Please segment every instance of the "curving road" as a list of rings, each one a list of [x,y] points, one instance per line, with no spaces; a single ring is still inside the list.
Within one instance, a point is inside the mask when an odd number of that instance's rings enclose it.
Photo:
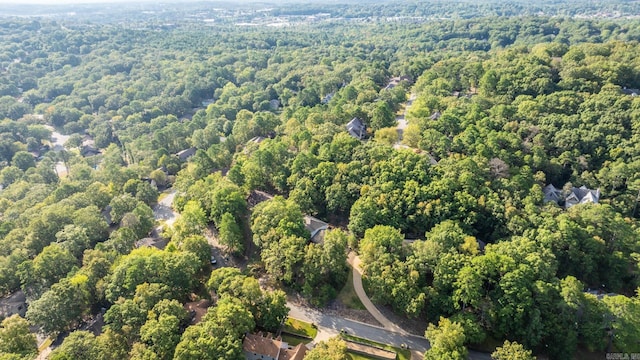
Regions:
[[[405,335],[410,334],[385,317],[370,300],[365,291],[362,282],[362,270],[360,266],[360,258],[353,252],[349,252],[348,261],[353,269],[353,277],[354,289],[358,297],[368,311],[385,329]]]
[[[357,336],[399,347],[402,343],[407,344],[412,351],[412,360],[422,359],[425,351],[430,348],[429,342],[425,337],[412,334],[407,332],[385,317],[370,300],[365,291],[362,282],[362,270],[360,266],[360,258],[353,252],[349,252],[348,261],[351,265],[353,269],[354,290],[365,307],[378,322],[384,326],[384,329],[379,327],[362,324],[386,333],[386,340],[370,338],[372,330],[371,329],[365,334],[355,333]],[[473,360],[491,360],[490,354],[470,350],[468,354],[468,359]],[[394,340],[401,341],[393,343],[389,342]]]

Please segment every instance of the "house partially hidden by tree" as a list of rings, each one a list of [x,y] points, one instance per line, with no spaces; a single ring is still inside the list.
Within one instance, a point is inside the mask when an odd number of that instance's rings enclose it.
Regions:
[[[321,99],[321,103],[324,104],[328,104],[335,94],[335,92],[332,92],[326,95]]]
[[[135,242],[135,246],[136,248],[147,247],[151,248],[152,247],[162,250],[167,246],[169,241],[168,239],[153,237],[147,237],[139,240]]]
[[[397,86],[403,81],[405,81],[411,83],[412,81],[411,77],[405,75],[405,76],[396,77],[392,77],[387,84],[384,89],[385,90],[390,90]]]
[[[91,145],[82,145],[80,149],[80,154],[84,157],[88,157],[95,156],[101,154],[100,150]]]
[[[17,314],[23,317],[25,316],[27,309],[26,297],[22,290],[18,290],[9,296],[5,298],[0,299],[0,319],[5,318]]]
[[[323,242],[324,237],[324,233],[328,228],[328,224],[314,217],[305,214],[304,218],[304,222],[305,228],[309,231],[310,235],[311,242],[319,244]]]
[[[307,348],[301,343],[294,347],[289,347],[287,343],[282,341],[280,337],[275,338],[275,339],[268,335],[263,337],[262,333],[254,334],[248,333],[243,340],[243,350],[247,360],[302,360],[307,352]]]
[[[362,121],[362,120],[357,117],[354,117],[346,126],[348,132],[351,136],[360,140],[364,139],[366,135],[366,126]]]
[[[185,149],[175,154],[182,162],[186,161],[191,157],[195,155],[197,150],[195,147],[190,147],[192,148]]]
[[[598,203],[600,196],[600,189],[593,190],[588,188],[584,185],[578,188],[572,186],[570,189],[564,190],[556,188],[553,184],[548,184],[543,190],[545,203],[550,202],[554,202],[559,205],[564,207],[566,209],[578,204],[589,203]]]

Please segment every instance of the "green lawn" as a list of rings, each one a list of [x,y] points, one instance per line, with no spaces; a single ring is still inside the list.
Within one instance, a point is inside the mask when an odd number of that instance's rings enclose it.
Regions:
[[[396,360],[411,360],[411,353],[409,349],[404,349],[393,347],[393,346],[376,342],[366,339],[351,335],[345,334],[341,334],[343,339],[370,345],[376,347],[389,351],[396,352],[397,355]],[[368,359],[368,357],[362,357],[358,358],[354,358],[355,359]],[[350,354],[351,355],[361,356],[362,355]]]
[[[53,341],[52,339],[48,337],[40,346],[38,349],[38,352],[40,352],[42,351],[51,345]]]
[[[350,360],[377,360],[376,358],[370,357],[363,355],[350,352],[347,352],[347,359]]]
[[[283,327],[283,331],[292,334],[313,339],[317,336],[317,329],[312,324],[295,319],[287,318]]]
[[[348,277],[344,286],[336,298],[343,304],[349,308],[359,310],[364,310],[366,309],[360,300],[355,292],[353,285],[353,272],[350,266],[350,270],[348,274]]]
[[[311,342],[311,339],[305,337],[305,338],[293,335],[291,335],[287,333],[281,333],[281,337],[283,341],[287,343],[289,346],[294,347],[301,343],[306,345],[307,343]]]

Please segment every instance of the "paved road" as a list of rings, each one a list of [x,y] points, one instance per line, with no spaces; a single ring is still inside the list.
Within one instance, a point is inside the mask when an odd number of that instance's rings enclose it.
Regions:
[[[385,317],[375,306],[371,301],[364,290],[362,283],[362,271],[360,265],[360,259],[352,252],[348,256],[348,261],[353,267],[354,290],[365,307],[377,321],[383,324],[384,328],[363,324],[362,325],[372,328],[362,333],[354,332],[357,336],[384,343],[399,346],[403,343],[407,344],[412,351],[412,360],[422,358],[425,351],[430,348],[428,340],[422,336],[414,335],[407,332],[402,329]],[[490,354],[473,351],[469,351],[468,359],[473,360],[491,360]],[[374,336],[378,332],[385,332],[387,335],[379,335],[381,339],[375,339],[368,336]],[[401,342],[391,343],[390,340],[401,341]],[[353,330],[358,331],[363,330],[357,327]],[[289,314],[293,317],[294,312],[292,310]]]
[[[360,266],[360,258],[352,252],[349,253],[348,261],[353,269],[353,277],[354,289],[358,297],[368,311],[385,329],[405,335],[409,333],[399,327],[383,315],[371,301],[365,291],[362,282],[362,270]]]
[[[328,337],[337,335],[343,329],[346,333],[374,341],[399,347],[403,344],[408,345],[410,349],[417,350],[423,352],[429,348],[429,341],[424,337],[407,334],[403,334],[387,330],[383,328],[323,313],[313,309],[301,307],[291,303],[287,303],[290,309],[289,316],[301,320],[315,324],[318,328],[319,334],[315,341],[323,340]]]
[[[171,189],[154,207],[153,210],[154,214],[154,218],[159,221],[164,221],[169,227],[173,224],[179,215],[179,214],[174,211],[172,207],[172,204],[175,197],[176,191],[175,189]]]
[[[409,110],[417,96],[415,93],[411,93],[409,98],[405,105],[405,107],[404,111],[402,115],[396,117],[396,120],[397,124],[396,128],[398,132],[400,140],[402,139],[402,135],[408,124],[406,120],[406,116]]]

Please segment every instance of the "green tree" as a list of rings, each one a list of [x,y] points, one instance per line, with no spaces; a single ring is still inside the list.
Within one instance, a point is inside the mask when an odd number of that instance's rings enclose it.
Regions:
[[[124,338],[129,343],[131,343],[138,339],[140,329],[147,319],[147,311],[151,309],[145,309],[131,299],[121,299],[108,309],[104,316],[105,323],[108,330]]]
[[[257,307],[257,313],[254,315],[256,323],[258,326],[269,331],[277,331],[286,318],[290,310],[286,304],[286,294],[280,290],[276,290],[274,291],[264,292],[261,298],[259,299]]]
[[[535,360],[537,357],[533,356],[531,350],[527,350],[521,345],[516,342],[510,342],[509,340],[505,340],[504,344],[500,347],[497,347],[495,351],[491,355],[492,359],[497,360]]]
[[[214,189],[211,195],[211,218],[219,227],[224,213],[230,213],[236,219],[241,219],[244,215],[246,213],[247,205],[244,194],[238,186],[227,181],[223,181]]]
[[[174,360],[222,359],[239,360],[244,359],[241,336],[254,328],[255,324],[252,315],[241,303],[238,299],[231,297],[225,297],[219,301],[216,307],[210,308],[200,324],[187,328],[175,350]]]
[[[88,298],[89,294],[86,288],[86,283],[88,279],[84,276],[76,276],[70,279],[64,278],[54,285],[37,300],[32,302],[29,307],[26,316],[28,320],[48,334],[56,334],[68,328],[75,322],[79,320],[88,307]]]
[[[35,160],[33,155],[25,151],[16,152],[11,161],[12,165],[23,171],[36,166]]]
[[[320,295],[320,302],[325,302],[330,299],[331,293],[335,293],[343,286],[347,276],[348,268],[346,267],[347,251],[346,252],[348,238],[347,234],[339,229],[326,231],[322,244],[309,244],[306,249],[302,272],[305,278],[304,292],[314,297]],[[326,291],[331,289],[332,287],[334,291]]]
[[[174,224],[174,239],[182,239],[194,235],[202,235],[202,234],[206,227],[207,221],[205,212],[201,207],[198,202],[192,200],[188,202],[185,205],[180,217],[176,221]]]
[[[4,319],[0,325],[0,354],[13,354],[18,355],[21,357],[31,357],[37,353],[37,342],[35,334],[31,333],[28,322],[17,314]]]
[[[375,136],[375,140],[383,144],[389,145],[393,145],[398,142],[399,138],[398,130],[394,127],[389,127],[385,128],[382,128],[376,131]]]
[[[113,198],[109,204],[111,208],[110,214],[112,223],[117,225],[121,221],[125,214],[131,212],[135,209],[138,204],[137,200],[129,194],[125,194]]]
[[[99,352],[95,336],[91,332],[78,330],[73,332],[68,336],[67,336],[61,345],[52,352],[51,357],[52,360],[89,360],[98,358]]]
[[[347,347],[346,342],[338,337],[333,337],[326,341],[321,341],[317,343],[315,347],[305,355],[305,360],[346,360],[350,357],[347,356]]]
[[[78,261],[69,250],[58,244],[54,243],[44,248],[42,252],[33,260],[33,272],[36,279],[41,279],[43,282],[45,287],[49,287],[57,282],[68,274],[73,267],[77,265]]]
[[[232,253],[241,254],[244,250],[244,238],[240,227],[231,213],[224,213],[219,224],[219,241],[221,245],[226,246],[227,250]]]
[[[380,268],[391,264],[398,259],[402,252],[402,244],[404,237],[399,230],[389,226],[377,225],[372,228],[365,231],[364,237],[360,243],[360,252],[362,261],[362,265],[365,275],[374,274],[378,274]]]
[[[204,269],[208,263],[209,264],[211,253],[211,247],[205,237],[201,235],[193,235],[186,238],[180,242],[179,247],[180,251],[186,251],[192,253],[197,256],[200,262],[200,268]]]
[[[148,345],[150,350],[158,356],[158,359],[169,359],[173,358],[173,354],[176,346],[180,340],[181,332],[181,326],[187,318],[186,310],[176,301],[163,300],[154,306],[153,310],[149,312],[147,321],[140,329],[140,340]]]
[[[75,225],[66,225],[63,230],[56,234],[56,239],[58,243],[62,248],[67,250],[76,258],[81,258],[82,254],[86,249],[90,247],[90,242],[85,229]]]
[[[378,130],[384,128],[391,127],[395,125],[395,117],[393,111],[389,105],[384,101],[379,101],[375,103],[372,111],[370,125],[373,130]]]
[[[640,339],[640,289],[636,297],[630,298],[622,295],[610,296],[604,297],[603,301],[607,306],[611,315],[608,326],[611,328],[611,335],[616,348],[624,352],[640,352],[640,343],[636,340]]]
[[[255,244],[262,248],[268,248],[272,242],[277,242],[281,238],[289,235],[306,239],[309,235],[308,231],[304,228],[303,216],[299,207],[294,203],[287,201],[282,196],[277,196],[272,199],[256,205],[252,213],[251,220],[251,229],[253,233],[253,239]]]
[[[424,360],[447,359],[466,359],[467,355],[467,350],[464,345],[465,339],[464,329],[459,323],[453,322],[446,318],[441,317],[437,326],[433,324],[429,324],[425,334],[431,345],[430,349],[425,352]]]
[[[261,255],[262,261],[264,262],[266,271],[276,279],[288,283],[292,283],[297,280],[298,268],[304,257],[304,251],[307,240],[296,236],[290,235],[282,238],[277,242],[272,242],[267,247],[262,250]]]

